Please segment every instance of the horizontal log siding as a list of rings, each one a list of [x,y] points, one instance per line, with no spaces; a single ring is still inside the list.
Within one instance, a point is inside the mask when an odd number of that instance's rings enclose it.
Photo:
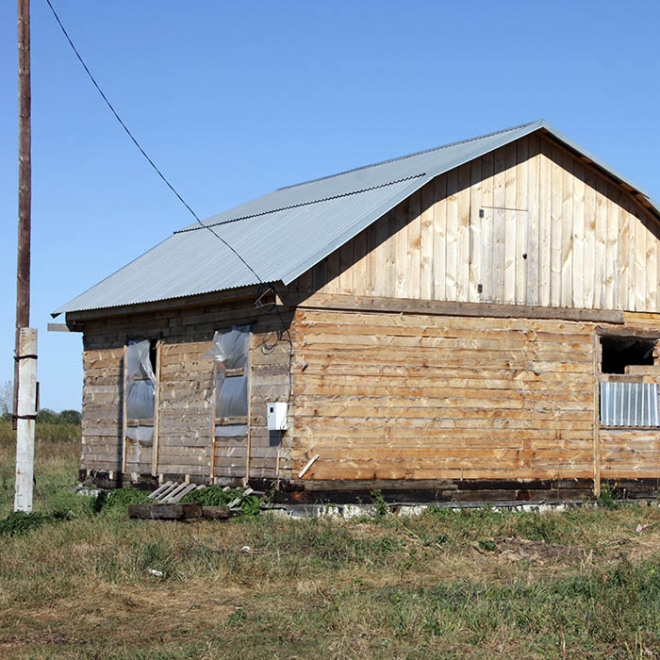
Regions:
[[[95,341],[90,337],[86,337],[83,358],[84,377],[83,390],[82,447],[82,468],[89,470],[120,472],[122,463],[121,448],[123,357],[123,346],[105,347],[102,341]]]
[[[294,284],[303,292],[391,297],[466,302],[491,302],[591,309],[616,309],[653,312],[660,311],[658,288],[660,280],[659,232],[657,219],[618,184],[549,139],[537,134],[520,140],[436,178],[305,274]]]
[[[292,455],[296,472],[314,455],[321,455],[306,474],[304,479],[557,479],[593,477],[593,431],[594,409],[593,324],[543,320],[476,319],[419,315],[371,314],[309,310],[297,312],[295,324],[296,355],[295,386],[296,439]]]
[[[606,479],[660,479],[660,429],[600,429],[600,448],[601,478]],[[625,316],[626,325],[653,335],[660,336],[660,315],[656,314],[627,312]],[[660,383],[660,364],[655,375],[651,372],[639,377],[639,381]]]
[[[158,473],[185,474],[198,477],[210,477],[211,435],[211,409],[213,389],[213,360],[202,355],[211,348],[212,333],[203,341],[185,341],[181,343],[164,343],[161,352],[159,430]]]
[[[656,430],[626,429],[602,429],[600,433],[601,475],[602,479],[660,479],[660,432]]]
[[[289,433],[276,440],[270,437],[266,428],[266,401],[288,400],[289,342],[277,337],[282,325],[274,314],[260,314],[250,302],[130,315],[86,321],[84,331],[84,366],[82,467],[85,471],[121,472],[122,432],[123,349],[129,338],[162,339],[160,371],[158,375],[160,391],[160,410],[157,473],[190,476],[202,481],[210,479],[212,438],[211,410],[213,387],[212,360],[202,355],[210,349],[214,330],[228,328],[234,324],[250,324],[253,330],[252,346],[251,421],[252,426],[250,472],[252,478],[274,479],[290,465],[287,448]],[[245,477],[247,440],[243,439],[238,447],[219,445],[216,450],[214,475],[221,479]],[[127,473],[150,474],[152,470],[152,449],[129,441],[127,448]]]

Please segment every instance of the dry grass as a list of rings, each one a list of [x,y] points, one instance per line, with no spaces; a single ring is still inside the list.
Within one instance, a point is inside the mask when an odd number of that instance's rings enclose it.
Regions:
[[[70,489],[76,482],[80,460],[80,426],[65,424],[37,423],[35,435],[35,476],[39,489],[35,491],[34,510],[44,512],[44,500],[53,508],[66,508],[70,505],[75,505],[70,496]],[[8,515],[13,507],[13,485],[15,466],[15,433],[11,428],[11,422],[0,421],[0,517]],[[44,495],[43,501],[39,493]]]
[[[544,515],[434,510],[402,522],[388,515],[376,521],[282,520],[268,516],[225,523],[203,522],[183,524],[128,520],[112,511],[94,515],[91,506],[75,505],[73,520],[48,523],[22,535],[0,537],[0,653],[3,657],[126,658],[644,658],[660,656],[660,510],[653,506],[626,505],[616,510],[586,509]],[[56,492],[55,483],[70,484],[75,474],[77,451],[71,442],[69,458],[48,452],[51,469],[72,472],[42,477],[52,485],[47,496],[60,503],[71,500],[69,493]],[[634,531],[639,523],[650,526],[641,534]],[[149,568],[164,572],[162,578],[151,576]]]

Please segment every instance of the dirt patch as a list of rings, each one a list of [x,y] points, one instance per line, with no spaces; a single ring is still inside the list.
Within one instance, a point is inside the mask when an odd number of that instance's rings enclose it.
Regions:
[[[535,562],[540,564],[566,562],[576,563],[591,562],[593,558],[593,550],[579,546],[572,546],[518,538],[501,538],[493,541],[494,547],[493,552],[501,558],[514,563],[522,560]]]
[[[0,636],[0,655],[10,654],[11,649],[27,646],[45,646],[55,644],[83,644],[93,642],[95,638],[112,636],[121,645],[138,644],[150,639],[161,641],[177,635],[182,627],[194,629],[201,634],[216,627],[237,610],[237,603],[241,602],[242,590],[235,587],[227,588],[209,581],[192,580],[188,583],[135,584],[121,588],[117,586],[91,588],[75,597],[61,599],[55,608],[48,605],[16,613],[23,634]]]

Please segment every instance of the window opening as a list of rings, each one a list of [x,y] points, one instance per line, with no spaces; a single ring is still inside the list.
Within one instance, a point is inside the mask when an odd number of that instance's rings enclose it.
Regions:
[[[127,437],[146,445],[150,444],[153,439],[153,433],[155,401],[156,377],[151,357],[152,348],[150,340],[129,340],[127,351],[126,382],[125,388],[127,429],[124,431]]]
[[[248,395],[248,387],[249,326],[234,326],[228,331],[219,331],[214,334],[211,353],[216,365],[215,402],[216,435],[247,435]],[[220,431],[219,426],[233,426],[233,430],[225,429]]]
[[[657,382],[647,382],[644,377],[653,374],[654,361],[657,339],[619,336],[603,336],[601,340],[602,355],[601,364],[602,379],[600,383],[600,421],[604,426],[615,427],[660,427],[659,387]]]
[[[158,356],[157,342],[153,341],[150,341],[149,354],[149,361],[153,372],[156,377],[158,376],[157,369],[157,354]]]
[[[654,351],[656,344],[656,339],[644,339],[629,337],[601,337],[602,352],[601,373],[621,374],[630,373],[628,367],[636,365],[645,366],[654,366]]]

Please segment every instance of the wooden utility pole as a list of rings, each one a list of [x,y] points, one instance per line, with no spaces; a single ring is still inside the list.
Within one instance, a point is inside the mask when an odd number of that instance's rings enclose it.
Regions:
[[[30,252],[31,230],[31,92],[30,69],[30,31],[29,0],[18,0],[18,54],[19,76],[18,82],[19,100],[19,157],[18,232],[17,289],[16,322],[18,347],[18,332],[20,328],[29,327],[30,293]]]
[[[17,429],[16,477],[14,509],[27,512],[32,511],[34,448],[34,429],[36,413],[36,367],[37,331],[29,328],[30,294],[31,189],[31,94],[30,71],[30,29],[29,0],[17,0],[18,14],[17,26],[18,40],[19,148],[18,231],[15,374],[14,385],[14,417]]]

